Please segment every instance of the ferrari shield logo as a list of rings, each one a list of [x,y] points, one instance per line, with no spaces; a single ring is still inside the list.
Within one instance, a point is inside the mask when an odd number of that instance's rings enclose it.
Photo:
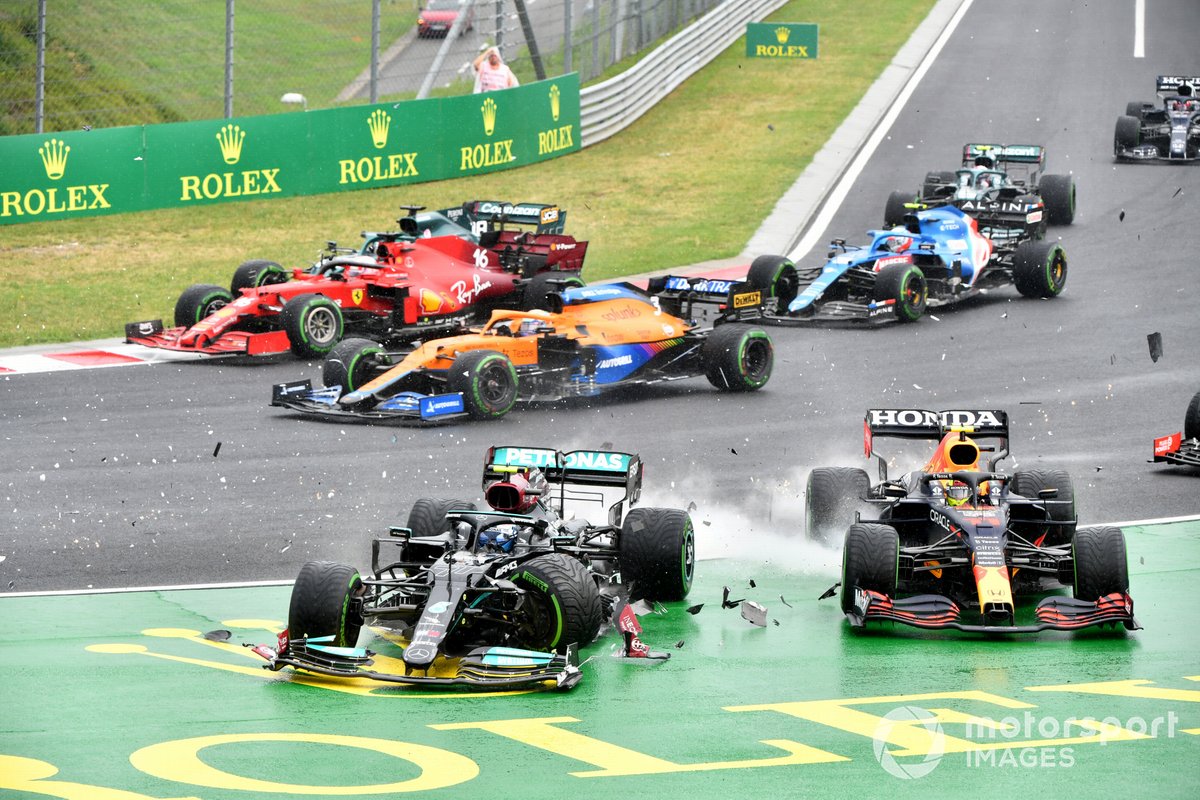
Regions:
[[[362,302],[364,294],[364,290],[360,288],[356,288],[351,291],[351,297],[352,303],[356,306],[360,306]]]
[[[438,312],[442,307],[443,302],[441,297],[436,293],[428,289],[422,288],[420,294],[420,306],[423,313],[430,314]]]

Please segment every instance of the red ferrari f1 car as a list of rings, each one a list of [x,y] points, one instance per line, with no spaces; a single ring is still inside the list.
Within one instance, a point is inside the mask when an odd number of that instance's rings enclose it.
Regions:
[[[397,343],[452,333],[486,320],[495,308],[533,309],[542,307],[549,292],[583,284],[580,273],[588,245],[562,233],[566,213],[554,206],[474,200],[458,208],[420,214],[421,207],[410,206],[395,232],[364,232],[365,245],[357,252],[338,248],[332,241],[326,254],[312,268],[288,270],[271,261],[251,260],[238,267],[229,289],[214,285],[191,285],[176,302],[174,328],[165,328],[161,320],[126,324],[126,341],[151,347],[216,356],[229,355],[260,356],[291,352],[304,358],[325,356],[348,332],[380,342]]]
[[[1008,455],[1009,426],[1006,413],[998,410],[954,410],[938,412],[908,409],[871,409],[865,419],[865,454],[878,459],[880,483],[872,485],[864,469],[813,469],[806,490],[808,534],[815,537],[834,527],[844,530],[841,606],[853,627],[872,621],[893,621],[916,627],[1006,634],[1120,625],[1137,630],[1129,588],[1125,540],[1121,529],[1111,526],[1077,529],[1073,488],[1068,474],[1057,470],[1023,470],[1010,475],[995,471],[997,463]],[[886,459],[875,451],[874,440],[883,436],[938,440],[937,450],[922,468],[889,480]],[[1035,607],[1033,624],[1017,624],[1017,600],[1021,595],[1044,594],[1062,585],[1073,587],[1073,597],[1050,594]]]

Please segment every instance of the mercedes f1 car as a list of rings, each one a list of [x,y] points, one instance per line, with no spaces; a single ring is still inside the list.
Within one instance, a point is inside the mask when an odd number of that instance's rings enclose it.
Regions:
[[[486,320],[493,308],[542,308],[550,291],[583,284],[580,273],[588,244],[562,234],[565,213],[554,206],[475,201],[458,208],[423,214],[413,205],[394,232],[363,232],[365,243],[357,253],[331,244],[318,263],[307,269],[288,270],[264,259],[247,261],[236,270],[229,290],[215,285],[193,285],[181,294],[175,308],[175,328],[165,328],[161,320],[126,324],[126,341],[151,347],[210,355],[263,356],[291,352],[305,359],[327,355],[346,332],[383,342],[396,343],[458,332]]]
[[[642,463],[638,456],[619,452],[492,446],[485,457],[483,482],[487,511],[465,501],[422,499],[414,504],[405,527],[395,527],[372,545],[372,574],[364,579],[356,568],[331,562],[308,562],[303,567],[292,591],[287,626],[274,647],[255,647],[275,671],[287,666],[303,671],[413,685],[462,685],[485,688],[546,687],[568,689],[581,679],[576,652],[591,643],[604,623],[629,599],[681,600],[689,593],[694,573],[694,528],[686,510],[634,507],[641,493]],[[362,625],[375,623],[393,631],[402,651],[398,657],[381,655],[356,647]],[[566,515],[568,502],[606,502],[617,492],[622,496],[610,505],[605,525]]]
[[[1154,452],[1152,462],[1164,462],[1182,466],[1200,467],[1200,391],[1192,397],[1186,410],[1183,430],[1166,436],[1159,437],[1154,440]]]
[[[806,490],[807,535],[828,538],[836,528],[844,531],[841,606],[853,627],[873,621],[891,621],[921,628],[945,628],[992,633],[1017,633],[1118,625],[1137,630],[1129,588],[1125,541],[1119,527],[1078,528],[1070,476],[1059,470],[1023,470],[1010,475],[995,471],[997,463],[1008,455],[1008,417],[999,410],[953,410],[869,409],[864,424],[865,454],[878,460],[880,481],[872,486],[864,469],[813,469]],[[887,460],[875,450],[875,440],[885,436],[937,440],[937,450],[921,469],[890,480]],[[1048,595],[1034,608],[1034,624],[1017,624],[1017,599],[1026,594],[1041,594],[1061,585],[1072,585],[1074,596]]]
[[[919,193],[900,191],[890,193],[885,207],[884,227],[900,226],[912,208],[953,205],[978,220],[980,230],[991,239],[1034,237],[1041,240],[1044,236],[1047,224],[1068,225],[1074,221],[1076,202],[1076,188],[1071,175],[1044,174],[1045,148],[1035,145],[969,144],[963,147],[962,167],[956,171],[927,173]]]
[[[393,353],[370,341],[351,339],[340,343],[323,363],[324,389],[314,389],[309,380],[274,385],[271,404],[307,414],[342,419],[432,421],[468,415],[479,420],[505,416],[518,401],[544,401],[593,396],[617,387],[637,386],[704,375],[717,389],[740,392],[757,390],[767,383],[773,366],[773,344],[764,330],[737,321],[759,317],[761,295],[740,282],[667,276],[650,280],[649,294],[627,283],[574,288],[550,296],[556,311],[494,311],[487,325],[475,333],[425,342],[406,353]],[[711,326],[691,319],[695,310],[717,306]]]
[[[1196,161],[1200,156],[1200,93],[1200,77],[1158,76],[1156,90],[1162,101],[1162,107],[1139,101],[1128,102],[1124,115],[1117,118],[1114,137],[1114,153],[1117,161],[1135,161],[1156,160],[1169,162]]]
[[[832,242],[825,265],[801,270],[784,256],[763,255],[753,260],[746,281],[764,293],[765,319],[777,323],[798,325],[816,322],[879,323],[891,321],[916,322],[928,308],[950,305],[1002,286],[1013,285],[1022,296],[1053,299],[1063,291],[1067,275],[1067,258],[1061,245],[1037,240],[1033,232],[1039,222],[1031,218],[1024,233],[992,238],[981,231],[977,220],[956,207],[947,205],[908,213],[903,226],[868,232],[872,241],[865,247],[849,246],[841,238]]]

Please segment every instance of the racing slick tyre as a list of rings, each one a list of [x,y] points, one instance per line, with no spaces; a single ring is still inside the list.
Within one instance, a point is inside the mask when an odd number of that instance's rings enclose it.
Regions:
[[[843,552],[841,599],[843,612],[854,609],[855,588],[876,591],[894,598],[897,588],[899,541],[898,534],[892,526],[875,523],[856,523],[846,531]]]
[[[895,301],[895,318],[901,322],[914,322],[920,319],[926,308],[928,296],[927,284],[923,272],[916,265],[899,263],[886,266],[876,275],[876,281],[873,290],[873,298],[876,302],[891,300]]]
[[[1184,427],[1183,433],[1185,438],[1190,439],[1200,439],[1200,391],[1190,401],[1185,414]]]
[[[1043,543],[1049,547],[1069,543],[1075,534],[1077,518],[1073,484],[1069,474],[1063,470],[1030,469],[1016,472],[1011,483],[1011,491],[1030,500],[1037,500],[1041,491],[1045,489],[1056,489],[1057,493],[1045,507],[1051,521],[1064,524],[1049,526]]]
[[[205,318],[232,301],[232,295],[222,287],[202,284],[190,286],[181,293],[175,306],[174,317],[176,326],[190,328]]]
[[[250,260],[243,263],[236,269],[231,282],[230,291],[234,297],[238,296],[242,288],[256,288],[261,286],[286,282],[291,274],[278,263],[266,260]]]
[[[913,193],[902,191],[892,191],[889,196],[885,206],[884,221],[884,227],[891,228],[903,224],[904,218],[910,211],[908,205],[916,203],[918,199]]]
[[[1141,120],[1137,117],[1126,115],[1117,118],[1114,136],[1114,152],[1115,156],[1121,156],[1123,151],[1136,147],[1140,144],[1141,132]]]
[[[1129,101],[1126,106],[1125,115],[1139,119],[1141,118],[1145,105],[1142,101]]]
[[[923,183],[921,194],[921,198],[926,198],[935,193],[940,186],[952,185],[956,184],[957,176],[955,172],[941,171],[927,173]]]
[[[324,357],[343,338],[344,322],[341,310],[335,302],[323,295],[310,294],[296,297],[285,304],[280,315],[282,326],[287,335],[292,352],[302,358]]]
[[[1104,596],[1116,592],[1127,594],[1129,587],[1126,544],[1122,530],[1113,526],[1080,529],[1075,536],[1073,548],[1074,572],[1073,593],[1075,598],[1088,601],[1095,601]]]
[[[739,324],[724,324],[715,328],[704,343],[701,352],[701,358],[707,379],[717,389],[736,392],[746,392],[758,390],[767,383],[771,375],[773,366],[773,344],[767,333],[760,328]]]
[[[524,562],[523,568],[508,579],[526,591],[519,609],[515,612],[516,640],[520,646],[535,650],[564,652],[568,645],[586,646],[593,641],[603,620],[601,600],[597,584],[582,562],[563,553],[547,553]]]
[[[826,544],[834,544],[855,520],[856,513],[870,491],[870,480],[868,474],[860,468],[840,467],[813,468],[807,479],[805,493],[805,535],[807,539]]]
[[[775,314],[787,314],[788,307],[799,291],[799,280],[797,271],[792,261],[785,256],[775,255],[762,255],[754,259],[748,271],[746,280],[753,288],[762,292],[764,299],[775,298]]]
[[[550,294],[556,292],[561,292],[569,288],[582,287],[586,285],[578,272],[548,270],[533,275],[525,286],[522,298],[522,309],[527,311],[536,309],[551,310],[548,299]]]
[[[1069,225],[1074,221],[1076,202],[1076,188],[1071,175],[1044,175],[1038,189],[1044,203],[1048,223],[1052,225]]]
[[[1026,297],[1039,298],[1052,298],[1058,296],[1063,290],[1067,276],[1067,260],[1064,249],[1059,244],[1040,241],[1025,241],[1018,245],[1013,255],[1012,269],[1014,284],[1020,294]]]
[[[619,562],[623,582],[631,587],[631,599],[645,598],[650,600],[673,601],[683,599],[689,592],[693,581],[695,561],[694,531],[690,515],[684,510],[660,508],[635,508],[630,510],[624,521],[619,542]]]
[[[505,354],[490,350],[469,351],[456,357],[448,372],[447,383],[449,392],[462,392],[466,410],[471,417],[477,419],[493,419],[502,417],[512,409],[516,402],[519,384],[516,370],[511,360]]]
[[[351,600],[363,593],[363,585],[358,571],[353,567],[329,561],[311,561],[304,564],[296,581],[291,596],[288,618],[289,639],[312,638],[333,635],[333,645],[341,647],[352,647],[356,645],[363,621],[357,609],[351,607]]]
[[[432,537],[449,531],[451,527],[445,516],[453,510],[474,511],[478,507],[471,501],[448,499],[420,498],[413,505],[408,517],[406,525],[415,537]]]
[[[351,338],[340,341],[330,352],[323,364],[322,374],[323,386],[328,387],[341,386],[343,395],[357,390],[379,374],[382,368],[391,367],[392,361],[379,343],[369,340],[357,338]]]

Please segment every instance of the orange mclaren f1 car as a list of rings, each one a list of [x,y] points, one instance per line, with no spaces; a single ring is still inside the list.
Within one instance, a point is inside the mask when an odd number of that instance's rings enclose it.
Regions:
[[[1129,588],[1125,541],[1121,529],[1109,526],[1077,529],[1073,488],[1069,475],[1059,470],[1025,470],[1009,475],[996,471],[996,464],[1008,454],[1008,417],[1000,410],[954,410],[872,409],[867,412],[864,431],[866,457],[877,457],[881,482],[872,486],[865,470],[848,468],[816,468],[810,475],[806,492],[807,534],[818,539],[837,529],[844,531],[841,605],[853,627],[872,621],[893,621],[920,628],[944,628],[991,633],[1018,633],[1118,625],[1137,630]],[[937,450],[921,469],[889,481],[886,459],[875,451],[874,440],[880,436],[938,440]],[[1064,584],[1073,587],[1073,598],[1050,593],[1035,607],[1032,624],[1018,624],[1017,600],[1021,595],[1044,594]]]
[[[518,400],[534,401],[593,396],[613,387],[649,384],[703,375],[721,391],[754,391],[767,384],[773,365],[773,345],[765,330],[738,322],[761,314],[761,294],[743,283],[699,278],[664,277],[651,280],[648,293],[626,283],[572,288],[550,295],[553,311],[495,310],[486,326],[471,334],[428,341],[405,353],[390,353],[382,346],[365,340],[345,340],[324,360],[324,389],[313,389],[309,380],[275,385],[271,404],[308,414],[334,418],[440,420],[466,415],[483,420],[506,415]],[[691,316],[701,306],[716,309],[709,326],[697,323]]]

